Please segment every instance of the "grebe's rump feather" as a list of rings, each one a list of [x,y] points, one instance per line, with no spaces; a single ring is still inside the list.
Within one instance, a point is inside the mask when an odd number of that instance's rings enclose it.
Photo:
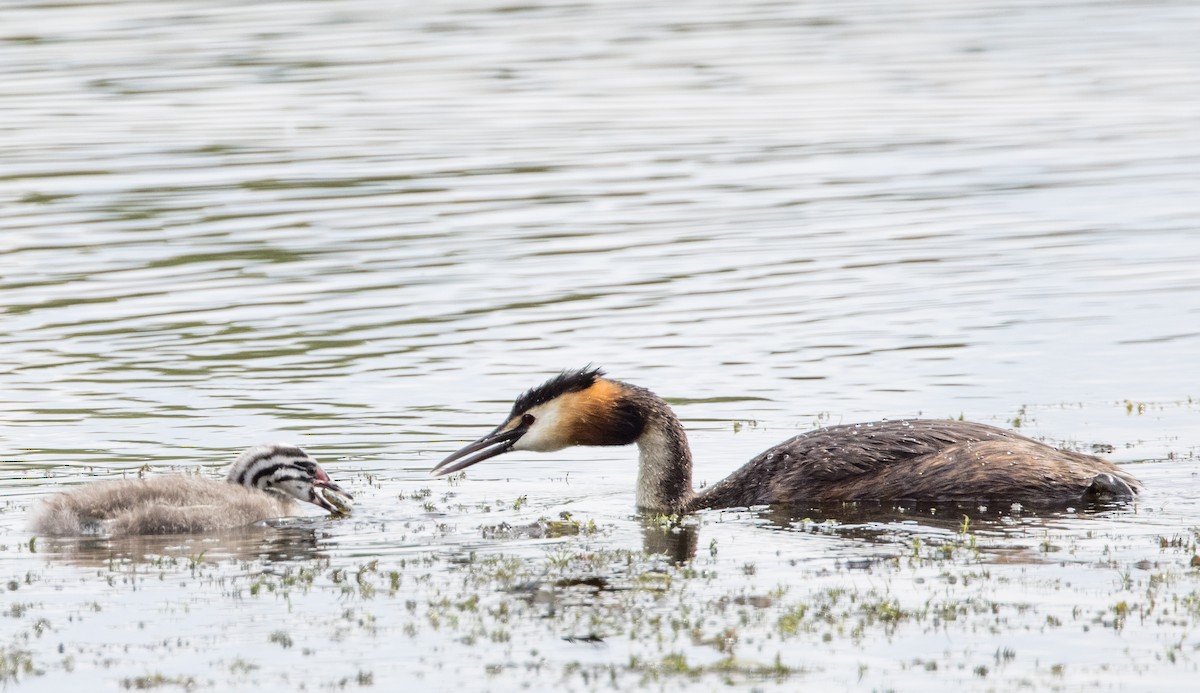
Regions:
[[[184,475],[174,475],[142,480],[125,480],[101,482],[50,497],[42,503],[32,522],[32,531],[43,536],[72,536],[94,534],[113,536],[216,532],[250,525],[260,521],[295,514],[297,505],[289,497],[203,477]]]

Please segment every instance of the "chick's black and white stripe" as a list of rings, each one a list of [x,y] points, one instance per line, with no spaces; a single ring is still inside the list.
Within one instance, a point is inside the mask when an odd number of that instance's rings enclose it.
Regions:
[[[312,480],[316,475],[317,463],[298,447],[283,444],[258,445],[243,451],[230,470],[226,480],[231,483],[249,487],[263,489],[271,482]],[[293,469],[296,473],[287,473]]]

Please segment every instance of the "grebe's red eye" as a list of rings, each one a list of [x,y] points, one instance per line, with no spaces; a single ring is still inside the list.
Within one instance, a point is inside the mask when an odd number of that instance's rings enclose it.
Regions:
[[[522,417],[522,425],[526,427],[532,426],[535,421],[535,417],[531,414],[526,413]]]

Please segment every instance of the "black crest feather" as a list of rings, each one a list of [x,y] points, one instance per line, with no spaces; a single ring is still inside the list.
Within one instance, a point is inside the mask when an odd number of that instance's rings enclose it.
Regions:
[[[517,398],[510,414],[510,418],[533,407],[550,401],[564,394],[586,390],[604,375],[603,369],[589,366],[577,370],[565,370],[544,383],[525,392]]]

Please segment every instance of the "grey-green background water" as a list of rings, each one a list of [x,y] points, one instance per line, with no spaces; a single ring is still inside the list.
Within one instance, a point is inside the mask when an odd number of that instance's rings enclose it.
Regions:
[[[279,690],[408,685],[431,689],[761,688],[1188,688],[1200,660],[1200,577],[1191,565],[1199,523],[1200,228],[1200,7],[1191,2],[582,2],[10,2],[0,4],[0,576],[5,580],[0,675],[31,691],[80,685]],[[957,519],[817,514],[809,521],[754,512],[705,513],[666,535],[633,515],[634,450],[611,448],[502,456],[452,483],[425,474],[444,455],[500,422],[512,397],[558,370],[590,363],[668,396],[689,428],[700,482],[714,482],[768,445],[821,424],[913,415],[977,419],[1129,463],[1148,490],[1136,506],[1092,515],[985,514],[964,532]],[[360,499],[350,520],[311,519],[229,537],[30,545],[26,514],[43,494],[99,478],[184,468],[216,475],[242,446],[281,438],[302,444]],[[683,535],[682,565],[653,551]],[[565,511],[584,526],[578,534],[545,523]]]

